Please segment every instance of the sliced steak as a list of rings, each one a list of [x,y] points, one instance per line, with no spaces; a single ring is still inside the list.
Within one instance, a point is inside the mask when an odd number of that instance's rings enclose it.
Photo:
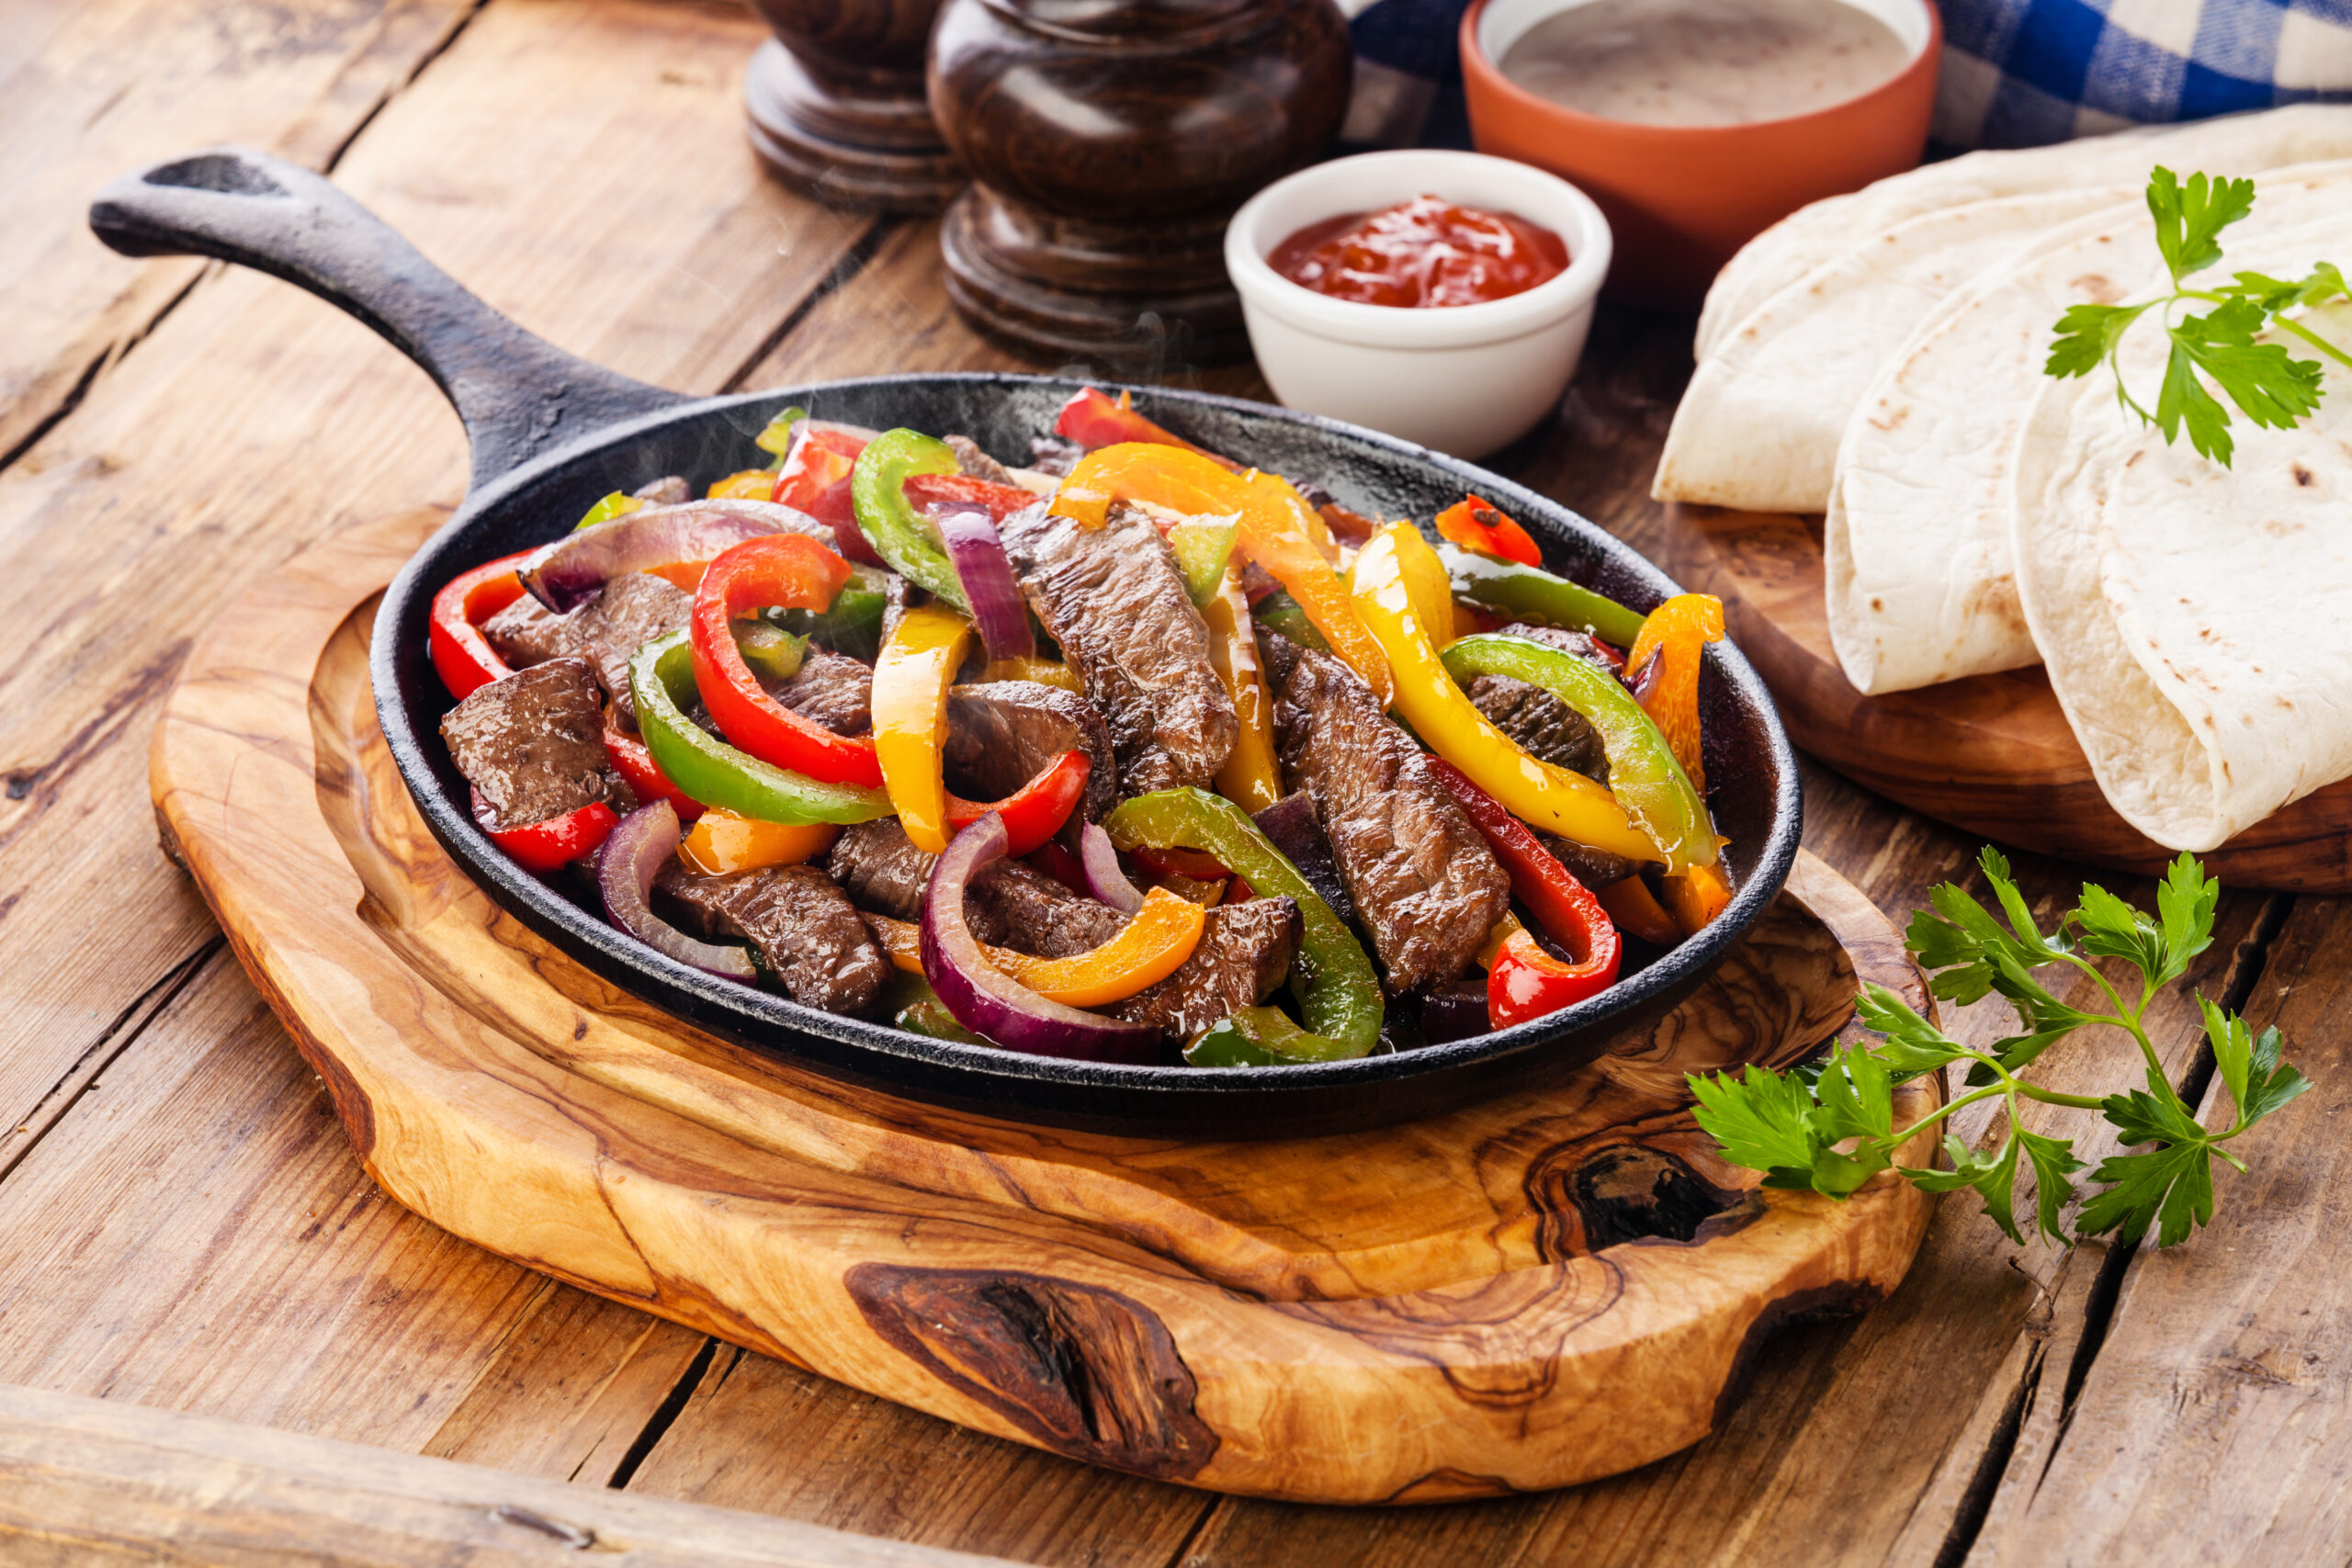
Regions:
[[[1384,714],[1372,690],[1339,660],[1268,635],[1259,639],[1275,699],[1274,722],[1281,762],[1291,786],[1308,793],[1358,914],[1373,941],[1392,992],[1415,992],[1453,979],[1470,964],[1488,930],[1509,905],[1509,879],[1465,814],[1430,773],[1424,752]]]
[[[1586,888],[1596,891],[1634,874],[1641,869],[1641,863],[1590,846],[1579,844],[1562,837],[1538,832],[1537,838]]]
[[[1086,686],[1087,695],[1106,719],[1125,792],[1138,795],[1182,785],[1205,785],[1228,756],[1238,735],[1238,722],[1229,693],[1208,661],[1208,628],[1193,604],[1172,555],[1156,525],[1133,508],[1114,505],[1102,528],[1089,529],[1036,507],[1016,513],[1001,525],[1001,536],[1027,601]]]
[[[1098,821],[1118,800],[1117,765],[1109,730],[1100,713],[1081,697],[1039,682],[1010,681],[956,686],[950,692],[944,765],[959,794],[975,800],[998,801],[1015,793],[1066,751],[1080,750],[1089,754],[1092,765],[1075,821]]]
[[[870,706],[873,669],[863,661],[811,644],[797,674],[770,690],[781,705],[841,736],[866,734],[872,728]]]
[[[984,943],[1047,957],[1068,956],[1102,944],[1125,926],[1125,917],[1109,907],[1079,895],[1022,862],[998,861],[977,874],[967,891],[965,915],[975,938]],[[894,817],[845,829],[831,853],[828,868],[859,907],[903,920],[919,920],[922,896],[936,858],[914,846]]]
[[[1017,488],[1017,480],[1008,468],[980,447],[972,438],[960,434],[950,434],[944,439],[954,453],[962,470],[967,475],[991,483]]]
[[[1544,689],[1509,677],[1486,674],[1473,679],[1465,693],[1487,718],[1531,755],[1606,784],[1609,765],[1600,737],[1588,719]],[[1499,628],[1500,634],[1525,637],[1584,660],[1614,675],[1622,666],[1613,650],[1584,632],[1525,623],[1512,623]]]
[[[557,818],[599,801],[626,807],[627,793],[611,769],[603,739],[602,705],[594,675],[584,660],[561,657],[480,687],[442,719],[442,735],[458,769],[483,798],[498,829],[513,829]]]
[[[483,623],[482,631],[495,651],[514,668],[527,668],[556,658],[573,657],[589,660],[600,684],[629,728],[635,725],[634,706],[628,681],[628,661],[646,641],[685,628],[691,619],[693,597],[670,581],[650,573],[632,572],[613,581],[594,599],[565,615],[555,615],[527,593]]]
[[[796,1002],[831,1012],[859,1017],[868,1011],[891,972],[889,964],[844,892],[824,872],[808,864],[772,867],[717,876],[697,874],[673,857],[657,876],[654,891],[685,917],[684,923],[709,938],[741,938],[752,943],[763,964]]]
[[[1264,1001],[1288,976],[1301,929],[1296,904],[1289,897],[1260,897],[1210,910],[1196,950],[1165,979],[1107,1010],[1125,1021],[1159,1025],[1169,1041],[1182,1044],[1238,1010]]]
[[[559,658],[577,655],[576,614],[558,616],[527,592],[481,623],[481,631],[493,650],[513,669],[522,670]]]
[[[635,728],[635,709],[628,679],[628,661],[646,642],[684,629],[691,623],[694,597],[662,577],[633,571],[610,581],[598,597],[566,618],[575,624],[576,652],[594,665],[599,681],[627,726]]]

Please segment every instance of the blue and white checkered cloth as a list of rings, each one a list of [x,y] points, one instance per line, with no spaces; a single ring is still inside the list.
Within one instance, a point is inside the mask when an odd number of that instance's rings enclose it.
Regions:
[[[2352,0],[1943,0],[1946,39],[1932,139],[1955,148],[2037,146],[2143,123],[2168,123],[2307,101],[2352,99]]]
[[[1946,37],[1932,141],[1944,150],[2039,145],[2144,123],[2172,122],[2312,100],[2352,100],[2352,0],[1941,0]],[[1350,147],[1468,146],[1456,37],[1467,0],[1340,0],[1349,16],[1357,60],[1357,85],[1341,141]]]

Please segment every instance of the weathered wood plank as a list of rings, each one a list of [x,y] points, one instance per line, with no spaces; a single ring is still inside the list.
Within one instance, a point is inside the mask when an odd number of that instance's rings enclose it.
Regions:
[[[11,221],[0,229],[0,456],[10,453],[62,408],[86,376],[135,338],[197,277],[202,264],[183,258],[138,264],[107,252],[89,235],[82,217],[93,190],[126,167],[220,141],[262,146],[317,168],[332,158],[356,129],[465,22],[479,0],[330,0],[304,6],[194,6],[179,0],[12,0],[0,30],[0,189],[8,192]]]
[[[142,772],[149,725],[193,633],[218,605],[308,537],[411,501],[456,498],[464,472],[460,434],[425,380],[356,324],[270,280],[241,272],[207,281],[79,410],[0,479],[0,993],[17,999],[0,1022],[0,1127],[15,1127],[63,1081],[113,1018],[209,939],[211,927],[193,892],[156,854]],[[765,177],[744,144],[734,74],[764,29],[732,8],[516,0],[486,13],[367,130],[338,177],[496,305],[573,348],[648,378],[713,390],[729,379],[862,231],[863,222],[801,201]]]
[[[91,1563],[257,1567],[329,1562],[356,1568],[511,1568],[576,1561],[583,1551],[616,1568],[975,1568],[990,1560],[871,1540],[797,1523],[548,1481],[181,1414],[18,1388],[0,1388],[0,1554],[18,1568],[85,1568]]]
[[[2352,1496],[2342,1483],[2352,1437],[2345,1414],[2352,1368],[2352,1330],[2340,1303],[2348,1253],[2336,1221],[2352,1192],[2352,1161],[2341,1132],[2352,1098],[2352,1043],[2343,1025],[2352,997],[2352,902],[2302,898],[2294,902],[2245,1011],[2256,1032],[2275,1023],[2288,1040],[2287,1056],[2314,1079],[2314,1090],[2232,1145],[2252,1168],[2244,1176],[2215,1164],[2215,1221],[2187,1245],[2161,1251],[2144,1242],[2132,1258],[2105,1339],[2036,1464],[2013,1466],[1969,1560],[1973,1563],[2193,1561],[2339,1562],[2352,1528]],[[2235,1111],[2217,1073],[2203,1096],[2201,1123],[2226,1128]]]
[[[1153,1568],[1169,1561],[1214,1501],[1197,1492],[1090,1468],[882,1402],[764,1357],[723,1347],[688,1404],[629,1483],[632,1491],[775,1515],[876,1537],[996,1554],[1026,1562],[1106,1568]]]

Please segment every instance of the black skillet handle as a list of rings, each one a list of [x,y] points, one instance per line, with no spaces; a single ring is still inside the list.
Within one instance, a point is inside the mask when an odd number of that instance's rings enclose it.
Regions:
[[[223,146],[155,164],[115,181],[99,193],[90,210],[90,226],[108,247],[130,256],[197,254],[254,268],[301,287],[360,319],[421,366],[455,406],[471,443],[471,487],[476,489],[535,456],[613,423],[683,404],[684,397],[625,378],[565,353],[495,311],[428,261],[402,237],[319,175],[268,154]]]

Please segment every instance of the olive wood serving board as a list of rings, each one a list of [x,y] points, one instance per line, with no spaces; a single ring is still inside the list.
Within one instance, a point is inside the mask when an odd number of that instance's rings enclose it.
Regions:
[[[1307,1141],[1218,1145],[1126,1140],[967,1117],[826,1081],[699,1032],[591,976],[498,909],[425,833],[376,729],[365,660],[375,595],[436,518],[414,513],[334,536],[289,560],[197,641],[154,736],[151,782],[166,843],[195,875],[243,964],[326,1084],[360,1160],[391,1196],[454,1234],[552,1276],[944,1418],[1080,1460],[1211,1489],[1312,1502],[1422,1502],[1553,1487],[1633,1469],[1706,1436],[1779,1326],[1869,1305],[1901,1280],[1927,1224],[1928,1198],[1884,1177],[1847,1201],[1772,1190],[1717,1159],[1686,1111],[1681,1075],[1746,1060],[1791,1063],[1849,1026],[1858,979],[1880,980],[1930,1006],[1895,931],[1849,883],[1804,855],[1782,898],[1689,1003],[1551,1087],[1401,1128]],[[1897,1091],[1906,1122],[1939,1102],[1932,1077]]]
[[[1817,516],[1754,513],[1679,504],[1666,507],[1664,566],[1679,582],[1723,598],[1730,634],[1769,682],[1793,743],[1847,777],[1927,816],[2029,851],[2132,873],[2158,874],[2176,855],[2129,826],[2108,804],[2041,666],[1974,677],[1913,691],[1870,697],[1854,690],[1838,661],[1826,626],[1822,520]],[[2334,895],[2352,891],[2352,780],[2346,779],[2299,800],[2201,857],[2211,874],[2233,885]]]

